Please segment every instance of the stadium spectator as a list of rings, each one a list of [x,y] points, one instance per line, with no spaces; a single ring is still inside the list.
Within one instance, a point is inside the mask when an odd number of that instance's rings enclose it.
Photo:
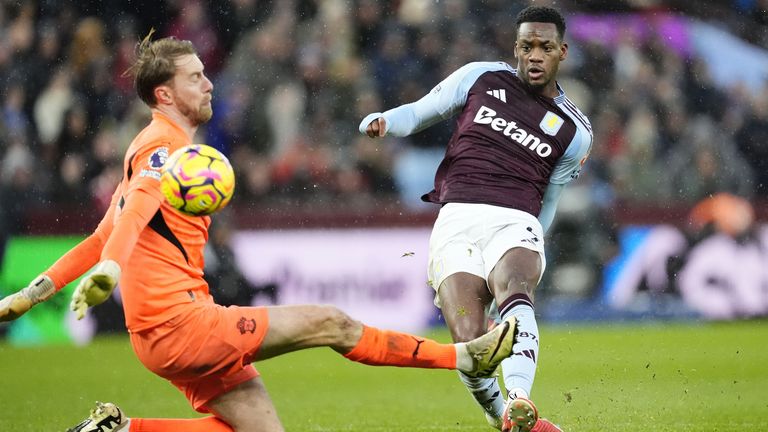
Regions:
[[[768,98],[768,86],[762,95],[757,95],[753,98],[751,106],[751,112],[747,113],[742,125],[738,130],[735,137],[736,142],[739,149],[746,159],[750,162],[755,173],[755,183],[753,186],[757,195],[763,198],[768,198]]]
[[[2,117],[0,121],[4,126],[6,133],[10,136],[16,136],[24,139],[30,135],[31,127],[31,123],[24,108],[26,99],[26,93],[23,85],[19,83],[12,83],[6,90],[2,108]]]
[[[77,82],[86,85],[88,76],[95,64],[101,61],[108,56],[109,51],[106,39],[106,29],[102,20],[96,17],[88,17],[83,19],[77,24],[73,38],[68,50],[68,59]]]
[[[152,121],[132,142],[125,155],[123,177],[96,231],[61,257],[53,266],[20,291],[0,300],[0,321],[14,320],[95,266],[82,280],[72,295],[71,308],[81,320],[89,308],[107,301],[119,280],[123,305],[134,351],[146,368],[176,384],[196,410],[214,414],[206,418],[190,419],[129,419],[113,404],[99,404],[84,421],[69,430],[73,432],[146,431],[279,431],[283,429],[261,379],[251,363],[293,351],[315,347],[329,347],[351,360],[366,364],[459,370],[472,376],[491,376],[502,359],[510,355],[517,335],[515,318],[509,317],[497,328],[467,343],[445,344],[407,334],[367,327],[333,306],[300,305],[255,307],[224,307],[214,303],[203,276],[203,256],[211,218],[180,214],[163,199],[159,179],[164,157],[191,142],[198,127],[212,118],[212,85],[191,42],[168,38],[151,41],[152,31],[140,45],[136,62],[131,70],[139,97],[152,109]]]
[[[218,34],[214,26],[210,21],[204,3],[200,0],[192,0],[174,5],[178,10],[174,11],[176,18],[170,21],[167,30],[167,34],[182,40],[190,40],[199,49],[201,59],[206,66],[210,75],[215,75],[221,67],[223,60],[223,54]]]
[[[89,150],[91,145],[88,118],[88,114],[85,107],[81,104],[76,103],[66,111],[64,115],[63,126],[61,131],[54,144],[54,155],[52,168],[60,168],[55,171],[60,171],[61,166],[64,159],[72,154],[77,154],[82,155]]]
[[[681,202],[693,205],[697,202],[721,192],[726,192],[745,198],[751,198],[756,188],[752,169],[737,149],[733,139],[721,131],[715,130],[713,123],[706,118],[699,116],[688,124],[682,145],[677,146],[670,154],[667,169],[669,173],[669,179],[659,186],[666,191],[666,197],[675,202]]]
[[[55,142],[61,133],[65,120],[66,114],[74,103],[75,93],[71,85],[71,75],[68,68],[58,67],[49,71],[50,79],[39,94],[34,105],[34,117],[37,133],[37,139],[42,150],[41,155],[42,161],[48,164],[51,168],[55,167],[56,151]]]
[[[533,307],[534,292],[545,268],[544,234],[551,224],[564,186],[578,176],[592,146],[592,130],[588,120],[567,97],[557,80],[560,63],[567,59],[568,45],[564,41],[566,22],[557,9],[534,6],[522,10],[517,16],[516,69],[503,62],[473,62],[459,68],[418,101],[366,116],[360,124],[359,131],[373,138],[387,135],[406,136],[429,127],[442,120],[457,116],[457,125],[435,177],[434,189],[421,199],[442,205],[430,239],[429,280],[436,292],[435,302],[441,309],[454,341],[461,342],[477,337],[485,331],[487,320],[485,312],[490,306],[503,320],[514,316],[518,323],[519,338],[515,342],[515,351],[502,365],[508,396],[506,405],[496,378],[478,378],[460,374],[461,379],[485,413],[489,423],[502,431],[552,431],[559,430],[546,420],[538,418],[537,410],[529,398],[539,356],[539,334]]]
[[[27,210],[41,204],[41,194],[34,182],[35,161],[22,137],[17,137],[11,141],[0,164],[0,189],[2,193],[2,204],[5,221],[10,235],[24,234],[26,230],[25,214]]]

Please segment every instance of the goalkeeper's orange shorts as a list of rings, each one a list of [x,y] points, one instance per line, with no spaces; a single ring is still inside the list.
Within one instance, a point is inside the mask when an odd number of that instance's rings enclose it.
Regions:
[[[242,383],[260,375],[251,364],[266,334],[269,322],[267,309],[263,307],[225,307],[211,303],[192,303],[187,310],[157,327],[131,334],[131,343],[139,359],[149,370],[170,381],[184,393],[195,410],[201,412],[210,412],[206,406],[208,402]]]

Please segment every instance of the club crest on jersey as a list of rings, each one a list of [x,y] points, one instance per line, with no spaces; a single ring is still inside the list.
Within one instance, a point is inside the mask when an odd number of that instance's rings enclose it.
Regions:
[[[554,113],[550,111],[548,111],[540,123],[540,127],[542,131],[548,135],[553,136],[557,134],[561,127],[565,123],[563,119]]]
[[[168,147],[160,147],[153,152],[149,157],[148,162],[149,167],[153,169],[160,170],[165,163],[168,157]]]
[[[237,327],[242,336],[243,335],[248,332],[254,334],[257,326],[255,319],[246,319],[245,317],[241,317],[237,323]]]

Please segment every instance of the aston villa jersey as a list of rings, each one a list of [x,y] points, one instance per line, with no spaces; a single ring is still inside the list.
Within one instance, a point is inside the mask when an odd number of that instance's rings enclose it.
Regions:
[[[558,85],[559,95],[553,99],[537,94],[517,76],[517,71],[504,62],[477,62],[464,65],[435,87],[428,95],[416,102],[393,109],[381,114],[387,120],[387,132],[397,136],[405,136],[458,114],[455,131],[447,147],[445,156],[436,173],[434,190],[422,196],[423,200],[440,204],[451,202],[491,204],[520,210],[539,216],[544,191],[549,183],[566,184],[577,177],[592,145],[592,131],[589,121],[566,96]]]

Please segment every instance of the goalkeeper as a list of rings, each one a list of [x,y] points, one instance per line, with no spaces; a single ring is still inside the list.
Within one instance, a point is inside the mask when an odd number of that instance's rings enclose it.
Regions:
[[[205,75],[203,65],[191,43],[170,38],[150,41],[151,33],[139,44],[137,60],[131,70],[139,97],[152,109],[152,122],[136,136],[125,154],[122,179],[113,196],[110,206],[94,233],[67,253],[26,288],[0,301],[0,321],[14,320],[93,267],[93,271],[81,280],[72,297],[71,307],[80,320],[89,308],[105,301],[119,282],[131,344],[140,361],[151,371],[173,383],[185,395],[195,410],[213,415],[194,419],[128,419],[116,405],[99,403],[87,418],[69,430],[75,432],[280,431],[284,430],[258,373],[251,363],[301,349],[328,346],[353,361],[373,365],[457,369],[471,375],[488,376],[511,351],[516,332],[513,317],[492,331],[468,343],[444,344],[411,335],[364,326],[333,306],[302,305],[263,307],[224,307],[214,303],[203,278],[203,252],[211,218],[181,215],[165,202],[158,183],[165,156],[191,142],[199,125],[211,119],[212,85]]]

